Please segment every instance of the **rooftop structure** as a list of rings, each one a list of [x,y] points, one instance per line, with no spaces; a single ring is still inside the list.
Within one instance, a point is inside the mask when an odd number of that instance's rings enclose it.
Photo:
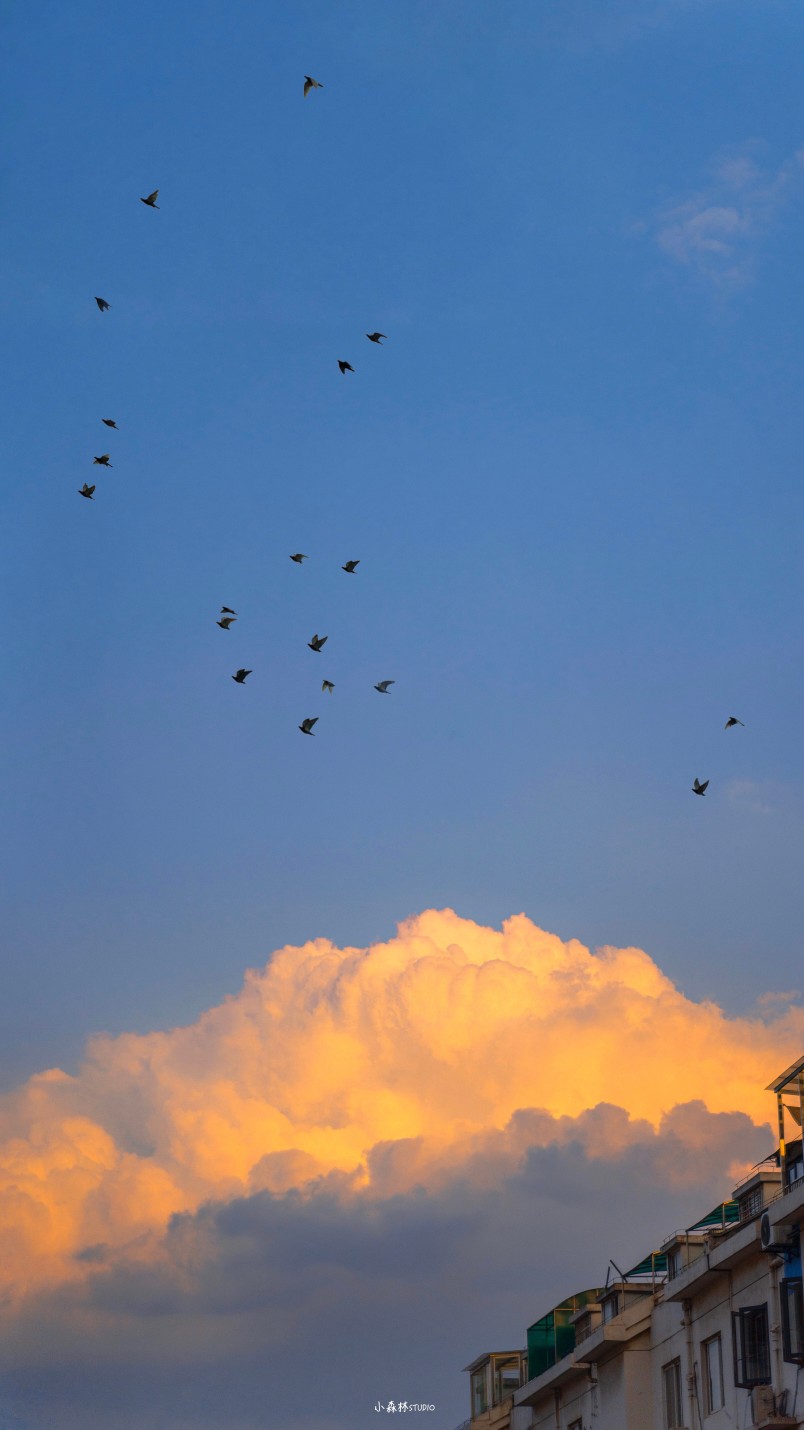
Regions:
[[[782,1430],[804,1427],[804,1301],[801,1248],[804,1219],[804,1166],[801,1135],[785,1138],[790,1121],[800,1130],[804,1113],[804,1056],[769,1085],[777,1100],[779,1145],[738,1183],[731,1196],[686,1228],[667,1235],[660,1246],[624,1273],[611,1261],[604,1285],[574,1293],[527,1327],[527,1352],[489,1352],[466,1367],[472,1376],[472,1416],[460,1430],[680,1430],[726,1430],[726,1426]],[[509,1360],[508,1395],[481,1394],[480,1385],[492,1386],[495,1366]],[[514,1357],[519,1357],[522,1383],[514,1389]]]

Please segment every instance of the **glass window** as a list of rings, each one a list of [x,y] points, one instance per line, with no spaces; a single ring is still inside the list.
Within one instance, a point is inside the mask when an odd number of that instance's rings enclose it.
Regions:
[[[735,1385],[747,1388],[770,1383],[770,1354],[768,1328],[768,1305],[744,1308],[732,1314]]]
[[[676,1430],[683,1425],[681,1402],[681,1384],[680,1361],[677,1359],[663,1367],[665,1423],[666,1430]]]
[[[705,1414],[709,1415],[724,1406],[724,1397],[721,1338],[719,1334],[703,1342],[704,1399]]]
[[[488,1401],[486,1371],[484,1368],[472,1373],[471,1380],[472,1393],[471,1397],[473,1418],[488,1410]]]
[[[495,1403],[499,1404],[502,1400],[511,1395],[520,1385],[519,1360],[510,1360],[498,1363],[495,1372]]]
[[[619,1294],[615,1293],[602,1299],[601,1303],[602,1311],[602,1319],[604,1323],[608,1322],[618,1314],[619,1310]]]
[[[764,1202],[762,1186],[760,1184],[738,1199],[739,1216],[741,1221],[749,1220],[757,1215],[762,1211]]]
[[[804,1365],[804,1301],[801,1278],[786,1278],[781,1281],[780,1288],[783,1340],[783,1356],[785,1361]]]
[[[678,1276],[683,1268],[681,1249],[677,1248],[670,1252],[667,1259],[668,1279],[673,1279]]]

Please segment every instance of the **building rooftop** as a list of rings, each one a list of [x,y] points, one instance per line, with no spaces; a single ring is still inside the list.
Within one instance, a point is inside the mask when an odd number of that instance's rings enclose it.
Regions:
[[[804,1073],[804,1055],[798,1061],[790,1066],[771,1083],[767,1086],[766,1090],[778,1093],[788,1091],[798,1091],[798,1075]]]

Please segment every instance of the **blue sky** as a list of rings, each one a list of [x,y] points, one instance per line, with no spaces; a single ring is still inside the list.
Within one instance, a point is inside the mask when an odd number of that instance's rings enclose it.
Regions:
[[[672,1225],[688,1225],[730,1190],[732,1169],[768,1151],[764,1082],[801,1051],[802,720],[801,243],[804,191],[801,7],[792,0],[359,0],[75,2],[2,7],[1,297],[7,356],[0,402],[5,461],[0,556],[5,581],[0,1092],[49,1067],[76,1074],[86,1037],[104,1031],[76,1078],[41,1078],[3,1101],[13,1301],[0,1298],[1,1413],[14,1430],[261,1430],[334,1430],[372,1423],[376,1396],[428,1395],[444,1430],[466,1415],[465,1363],[491,1345],[523,1344],[525,1326],[567,1293],[639,1258]],[[335,944],[286,951],[241,989],[244,969],[315,937]],[[646,949],[589,960],[582,945]],[[214,624],[222,604],[240,613],[228,634]],[[303,100],[305,73],[325,86]],[[158,213],[138,200],[159,186]]]
[[[519,910],[565,938],[644,947],[687,992],[742,1010],[763,990],[798,987],[802,818],[800,240],[804,187],[799,8],[786,0],[682,3],[475,3],[123,4],[5,9],[4,318],[9,361],[1,395],[6,472],[2,536],[6,582],[4,895],[7,954],[0,1071],[7,1087],[42,1065],[73,1066],[87,1032],[168,1026],[193,1017],[281,944],[319,935],[355,945],[386,937],[407,914],[446,905],[493,925]],[[114,461],[90,505],[75,494],[105,450]],[[241,613],[228,635],[214,625],[222,603]],[[306,715],[320,716],[314,742],[296,730]],[[313,630],[330,635],[322,656],[306,649]],[[255,672],[242,690],[228,678],[241,663]],[[705,801],[690,795],[693,776],[712,780]],[[305,72],[326,86],[301,100]],[[390,336],[381,350],[364,339],[375,326]],[[159,213],[138,200],[159,185]],[[395,678],[388,700],[371,686]]]

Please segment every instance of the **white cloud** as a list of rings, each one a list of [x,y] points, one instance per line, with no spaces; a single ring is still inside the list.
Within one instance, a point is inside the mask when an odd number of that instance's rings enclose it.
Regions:
[[[753,140],[720,154],[711,165],[708,182],[689,195],[673,199],[658,210],[646,226],[664,254],[674,262],[691,269],[719,286],[740,286],[752,277],[758,245],[791,197],[804,171],[804,147],[776,167],[762,163],[763,144]]]

